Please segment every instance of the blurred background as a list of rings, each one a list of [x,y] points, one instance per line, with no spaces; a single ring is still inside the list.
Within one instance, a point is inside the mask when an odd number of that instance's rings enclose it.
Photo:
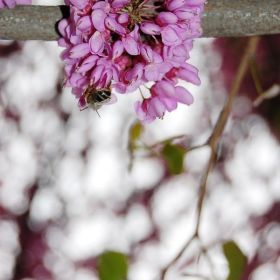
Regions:
[[[201,87],[186,85],[193,94],[196,101],[190,107],[182,106],[164,118],[144,127],[137,123],[133,105],[139,94],[120,95],[116,104],[102,107],[100,117],[92,110],[79,111],[75,98],[67,88],[63,88],[63,66],[58,57],[61,51],[56,42],[31,41],[27,42],[0,41],[0,279],[77,280],[99,280],[97,270],[98,256],[107,250],[116,251],[126,255],[129,260],[128,280],[157,280],[160,272],[180,250],[194,230],[199,186],[210,152],[207,146],[187,152],[189,148],[205,143],[212,131],[225,101],[248,39],[230,39],[197,39],[191,55],[191,63],[200,69]],[[261,37],[257,51],[234,105],[232,113],[219,146],[217,164],[208,179],[207,194],[203,207],[200,242],[194,241],[177,264],[172,267],[168,273],[166,279],[225,279],[280,280],[280,103],[280,35]],[[229,278],[232,263],[225,248],[230,245],[234,247],[232,251],[235,260],[244,259],[240,278]],[[48,1],[48,5],[61,3],[58,1]],[[42,4],[42,0],[33,4]]]

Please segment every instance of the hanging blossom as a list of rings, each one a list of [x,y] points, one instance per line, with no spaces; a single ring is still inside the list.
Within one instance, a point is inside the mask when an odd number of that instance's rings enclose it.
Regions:
[[[0,0],[0,9],[2,8],[6,8],[6,7],[10,8],[14,8],[17,5],[31,5],[32,0]]]
[[[113,88],[116,92],[125,94],[139,89],[144,90],[146,97],[141,94],[142,99],[136,102],[135,109],[139,119],[144,122],[150,122],[158,118],[162,118],[166,111],[170,112],[177,108],[178,102],[189,105],[194,101],[191,93],[185,88],[177,84],[181,80],[197,85],[201,85],[197,69],[186,62],[190,57],[189,53],[193,46],[193,39],[200,36],[202,32],[200,17],[202,13],[205,0],[107,0],[103,1],[85,0],[65,0],[66,4],[70,5],[70,17],[59,22],[59,31],[62,36],[57,43],[65,49],[60,56],[65,61],[66,86],[72,87],[72,91],[78,99],[80,107],[84,107],[86,103],[84,95],[86,88],[90,85],[98,89]]]

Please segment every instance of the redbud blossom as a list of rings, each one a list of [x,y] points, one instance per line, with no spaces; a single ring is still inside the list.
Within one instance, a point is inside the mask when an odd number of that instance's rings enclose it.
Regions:
[[[64,0],[70,7],[70,18],[60,21],[58,28],[62,37],[57,43],[66,49],[60,54],[65,63],[66,85],[72,87],[72,92],[79,99],[78,103],[81,108],[88,106],[83,95],[86,89],[90,85],[98,89],[110,88],[118,93],[125,94],[136,90],[142,100],[136,102],[135,109],[139,119],[144,122],[150,122],[158,118],[162,118],[166,112],[171,112],[177,108],[178,103],[189,105],[193,103],[193,98],[189,90],[177,84],[182,80],[196,85],[200,84],[197,68],[185,62],[189,59],[194,39],[202,34],[200,17],[206,0],[87,0]],[[140,94],[140,88],[144,86],[145,97]]]

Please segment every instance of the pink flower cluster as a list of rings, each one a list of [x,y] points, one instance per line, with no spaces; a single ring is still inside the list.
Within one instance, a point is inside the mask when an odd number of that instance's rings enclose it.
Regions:
[[[198,37],[202,34],[200,17],[203,10],[205,0],[72,0],[65,0],[70,7],[70,17],[59,22],[59,30],[62,36],[59,40],[59,45],[66,48],[61,56],[65,63],[66,85],[72,87],[73,92],[79,100],[80,107],[86,104],[83,93],[89,84],[98,89],[113,88],[120,93],[129,93],[145,85],[144,90],[149,92],[147,97],[142,96],[142,100],[135,103],[136,113],[141,121],[150,122],[157,118],[162,118],[167,110],[169,112],[176,109],[178,102],[190,105],[193,101],[192,95],[184,87],[177,85],[180,79],[199,86],[200,82],[197,68],[185,62],[189,59],[189,53],[192,48],[194,38]]]
[[[0,0],[0,9],[2,8],[6,8],[6,7],[10,8],[14,8],[17,5],[31,5],[32,0]]]

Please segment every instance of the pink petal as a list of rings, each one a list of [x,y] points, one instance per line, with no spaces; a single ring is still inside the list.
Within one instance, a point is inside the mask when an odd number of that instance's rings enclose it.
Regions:
[[[176,98],[178,102],[183,103],[189,105],[193,103],[194,101],[193,97],[189,91],[184,88],[180,86],[177,86],[175,89]]]
[[[67,20],[65,19],[61,19],[63,20],[59,21],[58,28],[59,33],[64,37],[65,37],[69,34],[66,32],[66,29],[69,25]]]
[[[78,104],[79,108],[81,109],[86,108],[87,104],[85,99],[82,95],[79,99]]]
[[[172,29],[176,32],[180,39],[184,41],[184,40],[189,39],[188,36],[189,38],[189,34],[190,24],[188,23],[183,23],[185,22],[181,23],[169,25],[170,28]]]
[[[196,20],[198,21],[192,21],[191,25],[190,26],[190,30],[191,34],[190,34],[189,38],[195,38],[201,36],[202,32],[202,30],[200,20]]]
[[[129,18],[128,14],[124,13],[120,15],[119,14],[118,21],[120,24],[124,24],[128,23],[129,19]]]
[[[127,34],[126,33],[126,29],[121,25],[113,18],[111,17],[107,17],[105,20],[105,24],[107,28],[121,35]]]
[[[193,66],[187,63],[185,63],[184,65],[183,63],[183,68],[180,68],[177,74],[179,78],[180,78],[188,82],[192,83],[196,85],[200,85],[201,83],[200,79],[198,75],[198,70]]]
[[[157,16],[156,21],[160,26],[164,26],[169,24],[173,24],[177,23],[178,19],[177,17],[174,13],[168,12],[162,12]]]
[[[70,0],[71,4],[78,8],[79,9],[83,10],[89,3],[89,1],[87,0]]]
[[[4,0],[3,2],[5,3],[8,8],[14,8],[16,5],[16,1],[14,0]]]
[[[163,63],[158,64],[158,71],[161,73],[165,74],[171,70],[172,66],[170,63],[165,62]]]
[[[90,49],[92,53],[97,54],[102,52],[104,48],[104,39],[102,35],[99,31],[96,31],[91,37],[89,41]]]
[[[154,35],[159,35],[161,31],[161,27],[153,23],[147,22],[143,22],[145,23],[142,23],[140,27],[141,31],[145,33],[145,34]]]
[[[67,42],[66,41],[64,38],[59,38],[58,41],[58,45],[62,47],[66,47],[64,48],[69,47],[69,43]]]
[[[131,69],[133,70],[128,71],[125,76],[125,78],[126,80],[132,82],[130,81],[135,81],[141,79],[143,74],[144,65],[142,63],[138,63]]]
[[[151,47],[147,45],[145,45],[143,44],[140,49],[141,54],[144,59],[149,63],[151,63],[153,60],[153,51]]]
[[[153,92],[157,95],[162,96],[166,96],[167,98],[171,98],[175,99],[175,87],[169,82],[163,80],[156,83],[152,88],[152,92]]]
[[[82,73],[86,72],[91,69],[96,65],[96,61],[100,58],[96,55],[92,55],[90,56],[85,59],[77,70],[78,73]]]
[[[106,13],[103,10],[99,9],[95,9],[92,13],[91,17],[93,25],[96,29],[97,30],[101,32],[105,31],[105,18],[107,17]]]
[[[147,104],[148,106],[147,100],[142,101],[144,102],[137,101],[134,106],[135,108],[136,113],[140,121],[144,122],[145,123],[149,123],[153,121],[156,117],[153,117],[148,114],[147,109]]]
[[[122,40],[124,47],[127,53],[131,55],[136,55],[140,54],[139,45],[136,41],[135,39],[130,36],[126,36],[128,37],[124,37]]]
[[[74,45],[82,44],[82,40],[80,36],[75,35],[71,35],[70,38],[70,42]]]
[[[147,112],[143,109],[142,102],[138,101],[137,101],[134,106],[135,108],[136,113],[139,119],[142,121],[146,118]]]
[[[129,57],[125,55],[126,56],[121,56],[115,59],[115,61],[114,61],[116,66],[121,70],[124,70],[131,65],[132,62],[130,57]]]
[[[152,97],[148,107],[148,111],[151,116],[156,116],[154,117],[162,118],[165,112],[165,107],[164,105],[158,97]]]
[[[102,65],[97,65],[99,66],[95,67],[93,71],[92,70],[92,74],[91,77],[93,81],[95,84],[100,80],[104,70],[104,66]]]
[[[185,0],[169,0],[167,3],[167,9],[171,11],[175,10],[176,9],[177,9],[185,4]]]
[[[113,85],[114,89],[119,93],[123,94],[126,93],[127,86],[125,84],[121,83],[117,83]]]
[[[184,43],[184,45],[188,52],[191,50],[192,50],[193,46],[193,40],[189,39],[190,40],[185,40]]]
[[[178,9],[175,12],[176,16],[181,20],[190,20],[195,17],[194,11],[190,9],[185,7],[182,7]]]
[[[162,38],[162,42],[167,46],[173,46],[178,45],[182,43],[182,41],[178,34],[177,33],[172,27],[168,26],[164,27],[161,33]]]
[[[199,6],[205,3],[207,1],[205,0],[186,0],[186,4],[190,6]]]
[[[103,1],[99,1],[97,2],[92,6],[92,10],[100,9],[104,11],[106,13],[108,13],[110,10],[110,4],[107,2]]]
[[[168,60],[172,58],[173,56],[173,47],[164,46],[163,49],[163,56],[165,60]]]
[[[185,62],[189,54],[185,46],[183,45],[178,45],[180,46],[176,46],[173,50],[173,52],[174,52],[176,56],[182,56],[186,58],[185,60]]]
[[[147,80],[148,81],[158,81],[160,78],[160,74],[158,70],[158,68],[156,64],[150,64],[145,67],[144,76]]]
[[[82,88],[74,88],[73,87],[72,92],[75,96],[77,98],[81,97],[84,91]]]
[[[163,57],[159,54],[155,52],[153,52],[153,62],[156,63],[162,63],[163,61]]]
[[[112,73],[111,69],[107,69],[102,72],[102,76],[99,82],[99,86],[103,88],[107,88],[111,82],[112,80]]]
[[[73,65],[67,65],[64,67],[65,73],[68,75],[66,76],[71,76],[74,71],[73,68],[74,70]]]
[[[174,98],[160,97],[161,100],[168,112],[170,112],[176,109],[177,107],[177,102]]]
[[[114,0],[112,3],[112,7],[115,8],[122,8],[128,4],[129,4],[130,0]]]
[[[113,58],[114,59],[121,56],[124,51],[124,47],[122,41],[116,41],[113,46],[112,54]]]
[[[80,18],[77,23],[76,27],[83,32],[89,31],[92,27],[91,19],[90,16],[84,16]]]
[[[157,81],[161,80],[166,73],[170,70],[172,66],[168,63],[151,63],[145,67],[145,78],[149,81]]]
[[[88,43],[83,43],[78,45],[77,45],[72,48],[69,53],[69,57],[72,58],[80,58],[86,56],[90,51],[90,49]]]
[[[87,78],[82,75],[78,73],[76,73],[74,72],[71,76],[69,80],[70,83],[72,87],[79,87],[77,88],[84,86],[86,84],[87,80]]]
[[[141,105],[143,104],[139,101],[136,101],[134,105],[135,109],[136,112],[139,118],[141,119],[145,117],[145,113]]]
[[[181,66],[181,64],[185,62],[187,58],[180,56],[175,56],[172,58],[172,62],[171,62],[173,66],[177,68]]]
[[[130,35],[133,39],[134,37],[134,40],[139,41],[140,39],[140,35],[139,28],[138,24],[135,24],[135,26],[132,32],[129,33],[129,37]]]
[[[120,77],[120,73],[116,66],[112,66],[112,73],[114,82],[118,82]]]

